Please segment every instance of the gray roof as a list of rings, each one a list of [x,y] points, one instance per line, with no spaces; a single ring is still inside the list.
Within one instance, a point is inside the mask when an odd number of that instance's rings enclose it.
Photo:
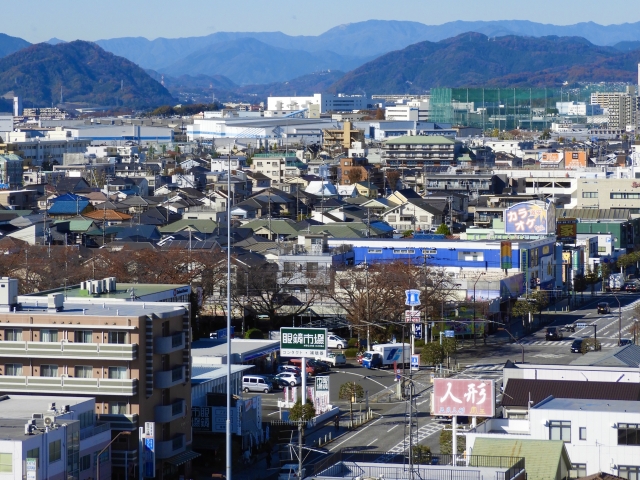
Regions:
[[[556,212],[556,218],[559,219],[564,217],[571,218],[576,218],[582,220],[628,220],[630,217],[630,209],[581,209],[575,208],[577,209],[558,209]]]
[[[589,352],[573,361],[570,365],[583,366],[611,366],[634,367],[640,367],[640,346],[634,345],[626,345],[628,346],[618,347],[611,350],[594,352]]]
[[[578,410],[596,412],[619,412],[636,413],[640,415],[640,401],[610,400],[577,399],[567,398],[552,398],[531,408],[539,410]]]

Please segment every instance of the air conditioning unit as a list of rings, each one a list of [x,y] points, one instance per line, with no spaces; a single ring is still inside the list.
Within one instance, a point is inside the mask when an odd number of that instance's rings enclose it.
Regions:
[[[44,417],[44,425],[50,427],[51,427],[54,425],[55,421],[55,416],[52,416],[48,415]]]

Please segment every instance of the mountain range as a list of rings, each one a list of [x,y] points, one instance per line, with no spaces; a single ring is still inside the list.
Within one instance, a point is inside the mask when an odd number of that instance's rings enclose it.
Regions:
[[[85,102],[96,105],[117,106],[140,108],[172,103],[174,100],[169,92],[142,69],[130,61],[105,51],[94,43],[78,41],[53,45],[42,43],[29,46],[0,59],[0,95],[5,95],[10,91],[21,95],[25,106],[32,104],[44,106],[59,102],[61,90],[64,102]]]
[[[559,86],[566,82],[595,82],[604,81],[637,82],[637,64],[640,59],[640,49],[624,53],[613,47],[595,46],[584,38],[551,36],[542,38],[510,36],[492,38],[478,33],[466,33],[438,42],[421,42],[381,56],[348,73],[328,89],[333,93],[366,91],[380,93],[423,93],[430,88],[440,86],[550,86]]]

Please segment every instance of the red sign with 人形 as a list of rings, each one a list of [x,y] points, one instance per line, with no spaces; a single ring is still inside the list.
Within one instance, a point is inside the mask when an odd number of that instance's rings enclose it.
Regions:
[[[436,415],[450,415],[493,417],[495,413],[495,385],[493,380],[460,379],[442,378],[434,378],[433,397],[433,413]]]

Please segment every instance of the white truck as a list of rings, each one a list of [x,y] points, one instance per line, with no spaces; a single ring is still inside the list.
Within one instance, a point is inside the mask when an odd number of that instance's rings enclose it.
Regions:
[[[410,344],[394,343],[391,344],[381,344],[373,345],[372,350],[365,352],[362,361],[362,365],[366,368],[373,368],[392,367],[395,361],[400,368],[404,362],[405,366],[409,366],[411,357]]]
[[[609,284],[608,289],[612,291],[618,291],[622,290],[623,287],[625,282],[625,275],[622,273],[618,273],[614,274],[611,274],[609,278]]]

